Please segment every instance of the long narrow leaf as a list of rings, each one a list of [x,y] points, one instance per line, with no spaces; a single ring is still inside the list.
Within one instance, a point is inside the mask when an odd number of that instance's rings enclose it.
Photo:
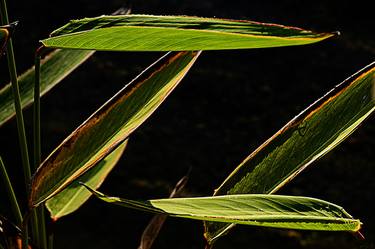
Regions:
[[[273,193],[282,187],[310,164],[330,151],[351,134],[375,109],[375,64],[374,62],[337,86],[289,122],[284,127],[252,153],[234,170],[216,191],[214,195],[262,193]],[[229,230],[231,224],[206,223],[206,231],[205,235],[209,244]]]
[[[41,95],[45,94],[85,61],[95,52],[91,51],[66,50],[56,50],[45,57],[41,63]],[[33,102],[33,90],[35,74],[34,67],[32,67],[20,76],[18,78],[20,90],[20,95],[23,108],[29,105]],[[13,96],[10,83],[0,90],[0,126],[10,119],[15,115],[15,111],[13,103]]]
[[[83,182],[88,186],[94,189],[99,188],[105,179],[117,163],[122,155],[125,149],[127,143],[127,139],[125,142],[110,154],[103,159],[100,163],[84,174],[75,181],[73,182],[61,192],[50,199],[46,202],[46,206],[50,213],[51,218],[55,221],[60,218],[76,211],[80,207],[88,200],[91,195],[79,182]]]
[[[130,208],[144,211],[164,214],[177,217],[209,221],[224,222],[230,222],[239,224],[279,228],[309,230],[334,231],[358,231],[361,225],[360,221],[352,218],[343,208],[331,203],[321,200],[312,198],[291,196],[269,195],[231,195],[211,197],[189,198],[178,198],[151,200],[143,202],[124,199],[116,197],[110,197],[87,187],[98,198],[106,202]]]
[[[69,136],[49,156],[38,169],[32,180],[31,191],[29,205],[33,207],[52,197],[62,190],[81,175],[91,168],[112,151],[121,143],[152,114],[173,90],[185,75],[194,63],[201,52],[180,52],[178,53],[169,53],[152,65],[119,92],[98,110]]]
[[[182,16],[125,15],[127,16],[103,16],[72,21],[52,33],[50,38],[41,41],[46,47],[63,48],[86,49],[118,51],[168,51],[201,50],[242,49],[274,47],[300,45],[318,42],[335,35],[331,33],[316,33],[298,28],[240,20],[231,20]]]

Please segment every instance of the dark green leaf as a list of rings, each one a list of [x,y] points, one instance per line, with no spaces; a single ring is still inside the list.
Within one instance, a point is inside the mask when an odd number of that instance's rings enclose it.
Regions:
[[[67,50],[56,50],[45,57],[41,63],[41,94],[42,96],[60,82],[75,69],[90,57],[94,53],[91,51]],[[33,102],[33,92],[35,73],[33,67],[17,78],[18,79],[20,90],[20,95],[23,108],[29,105]],[[0,90],[0,126],[13,117],[15,114],[13,95],[10,83]]]

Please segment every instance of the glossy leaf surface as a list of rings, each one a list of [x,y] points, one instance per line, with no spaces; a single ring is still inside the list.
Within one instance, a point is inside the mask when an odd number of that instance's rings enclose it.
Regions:
[[[165,214],[177,217],[201,220],[223,222],[231,222],[239,224],[279,228],[309,230],[336,231],[358,231],[361,225],[360,221],[352,218],[343,208],[325,201],[317,199],[304,197],[272,195],[231,195],[211,197],[189,198],[179,198],[152,200],[144,202],[129,200],[116,197],[109,197],[97,191],[90,189],[97,197],[106,202],[144,211]]]
[[[288,123],[284,127],[252,153],[235,169],[215,192],[215,195],[266,193],[274,193],[309,165],[330,151],[351,134],[375,109],[375,63],[372,63],[337,86],[298,115]],[[231,228],[232,224],[206,223],[206,239],[211,243]]]
[[[46,202],[46,206],[50,213],[51,218],[55,221],[60,218],[74,212],[80,207],[88,200],[91,195],[91,193],[86,190],[85,187],[78,183],[81,182],[94,189],[99,188],[105,179],[117,163],[123,153],[126,146],[127,141],[126,141],[94,167],[88,171],[67,187],[64,190],[53,197]]]
[[[91,51],[67,50],[56,50],[47,55],[41,62],[41,81],[40,85],[41,91],[41,95],[43,95],[64,79],[67,76],[75,69],[90,57],[94,53]],[[20,76],[18,78],[22,106],[23,108],[29,105],[33,102],[33,91],[35,74],[34,67],[32,67]],[[15,116],[15,109],[13,103],[13,95],[11,87],[11,84],[8,84],[0,90],[0,126],[10,119]]]
[[[194,63],[201,52],[181,52],[177,53],[169,53],[157,61],[121,90],[90,117],[58,146],[41,165],[38,169],[32,180],[31,193],[29,201],[29,205],[32,207],[41,203],[52,197],[69,185],[73,181],[95,165],[119,145],[152,114],[173,90],[185,75]]]
[[[318,42],[334,35],[330,33],[316,33],[298,28],[240,20],[231,20],[182,16],[124,15],[126,16],[103,16],[72,21],[52,33],[51,37],[41,41],[45,46],[57,48],[88,49],[118,51],[168,51],[201,50],[244,49],[300,45]]]

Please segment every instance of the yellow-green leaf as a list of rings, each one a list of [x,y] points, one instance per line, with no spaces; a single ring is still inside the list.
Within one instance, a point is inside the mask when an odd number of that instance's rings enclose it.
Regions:
[[[110,154],[103,159],[100,163],[84,174],[75,181],[73,182],[61,192],[50,199],[46,202],[46,206],[50,213],[51,218],[55,221],[60,218],[74,212],[80,207],[88,200],[91,195],[91,192],[86,191],[85,187],[78,183],[81,182],[94,189],[99,188],[105,179],[117,163],[122,155],[125,149],[127,142],[127,140]]]
[[[154,112],[173,90],[182,79],[194,63],[201,52],[179,52],[169,53],[157,61],[121,90],[90,117],[58,146],[48,157],[38,169],[32,180],[31,190],[29,202],[30,207],[34,207],[52,197],[61,191],[73,181],[95,165],[119,145]]]
[[[72,21],[52,33],[51,37],[41,41],[46,47],[119,51],[169,51],[202,50],[243,49],[302,45],[318,42],[335,35],[331,33],[316,33],[298,28],[279,25],[240,20],[231,20],[182,16],[124,15],[126,16],[103,16]]]
[[[215,195],[238,194],[265,194],[273,193],[290,181],[299,173],[312,163],[330,151],[351,134],[375,109],[375,63],[372,63],[337,86],[298,115],[245,159],[227,178],[215,192]],[[205,235],[209,244],[227,232],[233,225],[207,222]]]
[[[342,207],[336,205],[319,199],[304,197],[291,196],[251,194],[247,195],[228,195],[212,197],[180,198],[163,199],[144,201],[136,201],[115,197],[110,197],[87,187],[95,196],[104,201],[109,203],[143,211],[164,214],[176,217],[208,221],[231,223],[256,226],[304,230],[337,231],[350,231],[355,232],[359,230],[361,225],[360,221],[351,217]]]

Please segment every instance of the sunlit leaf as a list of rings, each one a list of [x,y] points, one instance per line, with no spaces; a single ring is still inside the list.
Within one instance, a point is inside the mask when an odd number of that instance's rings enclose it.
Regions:
[[[95,165],[102,159],[116,148],[120,144],[153,113],[173,90],[185,75],[194,63],[201,52],[177,52],[169,53],[157,61],[121,90],[90,117],[58,146],[48,157],[38,169],[32,180],[31,191],[29,205],[33,207],[52,197],[69,185],[69,184]]]
[[[67,50],[56,50],[45,57],[41,63],[41,94],[42,96],[60,82],[75,69],[90,57],[94,53],[91,51]],[[13,96],[11,84],[8,84],[0,90],[0,126],[10,119],[15,116],[15,112]],[[33,91],[35,74],[34,67],[32,67],[20,76],[18,78],[21,101],[24,108],[33,102]]]
[[[123,153],[126,146],[127,140],[120,146],[110,154],[104,158],[101,162],[81,176],[75,181],[73,182],[61,192],[50,199],[46,202],[46,206],[50,213],[51,218],[55,221],[60,218],[74,212],[80,207],[88,200],[91,195],[90,192],[86,191],[85,187],[78,183],[82,182],[94,189],[99,188],[105,179],[117,163]]]
[[[352,218],[343,208],[331,203],[321,200],[312,198],[304,197],[273,195],[230,195],[211,197],[187,198],[178,198],[151,200],[143,202],[130,200],[116,197],[110,197],[87,187],[93,193],[100,199],[106,202],[134,209],[150,212],[164,214],[177,217],[201,220],[240,224],[258,226],[291,229],[331,231],[358,231],[361,225],[360,221]]]
[[[235,169],[215,192],[215,195],[264,193],[274,193],[292,179],[310,164],[330,151],[351,134],[375,109],[375,63],[372,63],[337,86],[298,115],[288,123],[279,131],[252,153]],[[232,224],[206,223],[206,231],[205,235],[209,243],[211,243],[231,228]]]
[[[86,49],[118,51],[168,51],[201,50],[242,49],[274,47],[300,45],[318,42],[335,35],[331,33],[316,33],[298,28],[240,20],[231,20],[182,16],[124,15],[126,16],[103,16],[72,21],[52,33],[50,38],[41,41],[46,47],[63,48]]]

